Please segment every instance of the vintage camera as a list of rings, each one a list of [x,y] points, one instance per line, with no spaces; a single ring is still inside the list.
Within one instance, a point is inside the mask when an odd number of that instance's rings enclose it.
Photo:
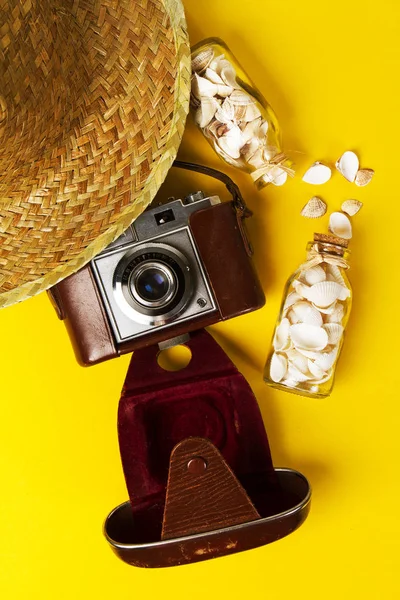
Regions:
[[[260,308],[266,301],[251,261],[251,251],[243,225],[243,209],[234,201],[221,203],[218,196],[206,196],[200,191],[188,195],[183,200],[171,198],[166,204],[148,209],[114,242],[92,260],[90,264],[51,289],[50,296],[60,318],[65,321],[78,361],[84,365],[94,364],[147,345],[164,342],[196,329]]]

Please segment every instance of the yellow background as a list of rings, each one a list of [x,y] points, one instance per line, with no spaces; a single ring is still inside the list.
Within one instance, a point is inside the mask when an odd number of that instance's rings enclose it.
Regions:
[[[272,598],[337,599],[399,599],[399,389],[399,205],[400,142],[399,119],[399,28],[400,6],[397,0],[280,1],[186,0],[185,6],[192,43],[211,35],[223,37],[277,113],[284,133],[285,149],[303,152],[296,157],[300,174],[314,159],[332,162],[346,149],[358,151],[362,166],[376,169],[376,177],[368,187],[360,190],[336,173],[328,184],[318,188],[303,183],[299,175],[284,187],[256,192],[248,176],[225,167],[239,184],[256,216],[249,225],[256,252],[256,260],[268,300],[262,311],[211,328],[220,342],[249,380],[258,399],[270,439],[275,464],[300,469],[313,484],[313,502],[310,517],[296,533],[272,545],[230,557],[174,569],[145,571],[124,565],[111,552],[102,536],[102,522],[109,510],[127,498],[120,462],[116,431],[117,404],[129,356],[86,370],[76,365],[66,333],[44,295],[0,312],[1,350],[0,452],[0,597],[6,599],[99,599],[118,598],[213,599]],[[261,374],[286,278],[304,258],[305,245],[315,229],[325,230],[327,217],[315,223],[301,218],[298,211],[315,192],[327,200],[330,210],[338,209],[344,199],[355,197],[366,203],[355,219],[350,276],[354,289],[353,311],[332,397],[321,402],[271,390],[264,385]],[[197,131],[189,125],[179,156],[225,169]],[[175,173],[170,186],[179,194],[181,184]]]

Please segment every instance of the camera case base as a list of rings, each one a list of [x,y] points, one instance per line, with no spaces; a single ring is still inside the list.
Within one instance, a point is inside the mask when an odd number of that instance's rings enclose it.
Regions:
[[[121,457],[130,500],[114,509],[105,520],[104,533],[113,551],[127,564],[143,567],[164,567],[195,562],[254,548],[277,540],[296,530],[308,516],[311,494],[309,484],[303,475],[290,469],[274,469],[272,462],[268,441],[257,402],[248,384],[224,352],[207,332],[200,330],[193,334],[187,345],[192,353],[192,360],[186,368],[178,372],[166,372],[157,363],[158,348],[154,346],[138,350],[132,357],[119,406],[118,427]]]

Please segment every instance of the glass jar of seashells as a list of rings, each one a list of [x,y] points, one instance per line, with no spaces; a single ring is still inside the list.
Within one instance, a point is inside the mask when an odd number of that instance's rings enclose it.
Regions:
[[[351,309],[352,291],[347,275],[349,251],[346,249],[349,241],[332,235],[314,234],[314,241],[309,243],[307,261],[288,279],[279,316],[273,338],[272,347],[265,367],[264,378],[267,383],[276,388],[302,395],[320,398],[329,396],[333,387],[336,366],[343,342],[345,329]]]
[[[218,154],[228,163],[249,173],[259,190],[270,183],[279,186],[286,182],[288,174],[293,175],[292,164],[281,150],[281,133],[275,113],[251,81],[225,43],[217,38],[209,38],[195,45],[192,50],[192,73],[191,105],[195,122]]]

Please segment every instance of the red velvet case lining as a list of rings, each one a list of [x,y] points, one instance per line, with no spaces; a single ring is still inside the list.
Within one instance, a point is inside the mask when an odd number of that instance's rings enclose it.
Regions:
[[[192,350],[192,360],[186,368],[177,372],[164,371],[157,363],[158,348],[153,346],[136,351],[131,360],[119,406],[118,427],[122,463],[136,524],[135,538],[137,543],[156,541],[160,539],[170,455],[173,448],[179,441],[192,436],[208,438],[218,448],[247,492],[262,517],[278,514],[293,504],[293,498],[283,493],[278,485],[271,458],[268,441],[257,402],[247,382],[223,351],[208,333],[203,330],[193,333],[191,339],[186,345]]]

